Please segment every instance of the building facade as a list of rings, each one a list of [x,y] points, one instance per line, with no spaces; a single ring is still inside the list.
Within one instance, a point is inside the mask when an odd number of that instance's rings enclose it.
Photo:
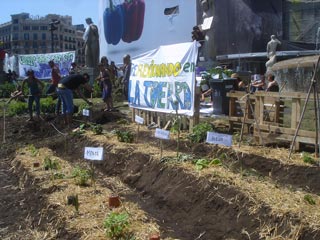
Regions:
[[[79,25],[72,25],[72,16],[63,16],[55,14],[50,14],[43,17],[35,16],[37,17],[31,17],[29,13],[21,13],[12,15],[11,16],[11,21],[6,23],[0,24],[0,42],[2,42],[1,48],[6,51],[9,55],[28,54],[37,54],[57,52],[74,51],[76,52],[76,60],[78,64],[84,64],[84,52],[83,48],[84,42],[82,38],[85,29],[83,24]]]

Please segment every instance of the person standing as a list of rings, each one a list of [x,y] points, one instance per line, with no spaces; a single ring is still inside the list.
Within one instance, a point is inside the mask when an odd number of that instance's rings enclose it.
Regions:
[[[98,78],[97,79],[102,87],[102,98],[105,103],[106,103],[106,108],[103,110],[106,111],[112,111],[113,109],[112,89],[112,86],[110,74],[110,70],[102,63],[100,63],[99,66],[100,73]]]
[[[89,77],[88,73],[84,73],[83,75],[78,74],[74,74],[67,76],[62,79],[58,85],[57,92],[62,101],[62,111],[64,115],[65,122],[69,127],[72,122],[72,117],[74,109],[73,100],[73,91],[74,91],[86,102],[90,105],[92,105],[92,104],[83,94],[80,89],[80,86],[82,86],[90,92],[93,92],[92,88],[89,83]]]
[[[53,60],[50,60],[48,63],[51,69],[51,83],[46,93],[46,95],[51,95],[56,93],[56,89],[60,80],[61,80],[61,75],[59,67],[55,64]],[[55,111],[56,115],[59,115],[61,107],[61,100],[58,95]]]
[[[129,92],[129,83],[131,71],[131,67],[132,63],[131,62],[131,58],[129,54],[128,54],[123,57],[123,74],[124,72],[123,81],[123,90],[125,98],[125,100],[128,100]]]
[[[29,70],[27,73],[27,78],[22,82],[21,91],[22,95],[25,85],[27,84],[29,90],[28,101],[28,108],[30,119],[29,117],[28,121],[33,121],[33,102],[35,102],[35,107],[37,118],[38,119],[40,119],[40,97],[44,84],[39,79],[35,77],[34,72],[33,70]]]
[[[100,52],[99,45],[99,34],[97,26],[94,24],[91,18],[87,18],[86,21],[88,25],[83,36],[83,37],[85,44],[85,65],[88,67],[93,68],[97,67],[97,66],[99,62],[99,50]]]

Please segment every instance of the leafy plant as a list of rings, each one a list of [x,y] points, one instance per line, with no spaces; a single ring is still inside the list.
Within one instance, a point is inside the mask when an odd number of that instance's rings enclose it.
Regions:
[[[128,125],[129,123],[129,121],[127,119],[123,118],[119,120],[118,119],[117,124],[122,125]]]
[[[315,205],[316,203],[312,196],[308,194],[304,196],[304,200],[311,205]]]
[[[127,239],[124,237],[126,237],[128,233],[129,221],[129,216],[127,213],[111,212],[108,216],[104,221],[104,228],[105,226],[107,236],[113,239]]]
[[[121,142],[132,143],[134,140],[134,136],[130,131],[126,131],[116,130],[115,133],[116,134],[119,141]]]
[[[54,101],[52,97],[46,97],[48,98],[41,99],[41,112],[46,113],[54,113],[55,111],[56,102]]]
[[[207,159],[199,159],[194,161],[196,166],[197,171],[198,170],[201,170],[205,168],[208,168],[209,166],[216,165],[221,165],[221,160],[216,158],[216,159],[211,160]]]
[[[91,174],[89,170],[87,169],[83,169],[78,166],[74,168],[72,173],[72,177],[75,178],[75,183],[78,185],[82,186],[86,186],[88,185],[88,181],[91,176]]]
[[[33,144],[29,144],[31,145],[28,145],[28,150],[32,153],[30,154],[34,157],[38,155],[39,151]]]
[[[85,103],[81,103],[78,108],[78,114],[82,114],[83,110],[86,109],[90,110],[91,108],[91,106],[89,104]]]
[[[208,131],[212,131],[214,130],[213,126],[209,123],[208,122],[204,122],[197,125],[192,129],[192,133],[188,135],[188,139],[189,138],[191,142],[196,143],[204,142],[206,138],[207,134]]]
[[[6,83],[8,82],[1,84],[0,85],[0,97],[5,98],[9,98],[11,93],[16,90],[14,89],[16,88],[14,84],[10,83]]]
[[[28,109],[27,108],[27,104],[25,102],[21,102],[17,101],[18,102],[12,101],[14,102],[11,102],[8,108],[8,115],[10,116],[14,116],[26,113]]]
[[[303,152],[302,155],[303,162],[314,165],[316,164],[316,160],[313,158],[312,157],[309,153]]]
[[[101,125],[99,124],[95,124],[97,125],[91,125],[91,128],[93,132],[97,135],[102,134],[103,129]]]
[[[59,169],[59,165],[58,161],[54,159],[53,161],[50,157],[46,156],[44,160],[44,166],[45,170],[49,170],[49,169],[53,170],[57,170]]]

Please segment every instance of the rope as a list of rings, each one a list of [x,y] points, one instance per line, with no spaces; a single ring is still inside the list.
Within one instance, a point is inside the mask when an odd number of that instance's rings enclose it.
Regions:
[[[67,136],[68,134],[69,133],[64,133],[59,130],[52,122],[49,122],[50,125],[60,134],[64,136]],[[44,120],[41,116],[39,117],[43,120]]]

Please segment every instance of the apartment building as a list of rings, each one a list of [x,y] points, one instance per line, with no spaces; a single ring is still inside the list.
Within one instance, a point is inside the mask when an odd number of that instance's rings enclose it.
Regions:
[[[84,64],[84,50],[83,48],[84,42],[82,38],[83,34],[85,28],[83,24],[77,25],[72,25],[72,16],[63,16],[55,14],[49,14],[44,17],[36,16],[30,16],[29,13],[11,14],[11,21],[6,23],[0,24],[0,42],[2,42],[1,48],[11,55],[20,54],[34,54],[58,52],[72,51],[76,51],[76,61],[80,64]]]

